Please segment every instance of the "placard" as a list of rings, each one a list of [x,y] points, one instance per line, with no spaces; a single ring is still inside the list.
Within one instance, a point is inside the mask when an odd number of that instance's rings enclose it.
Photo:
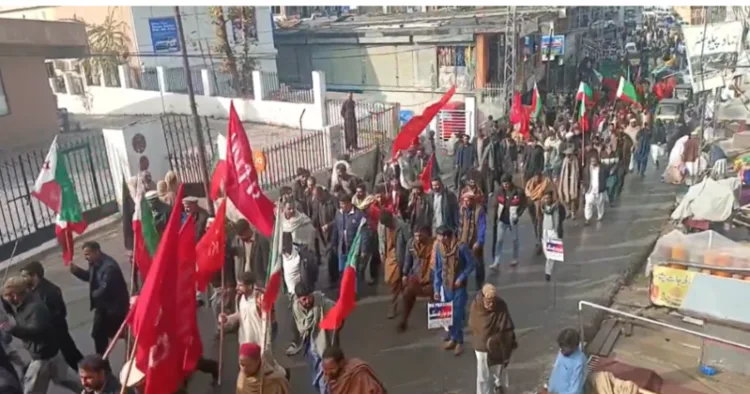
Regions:
[[[453,307],[452,302],[436,302],[427,304],[427,315],[428,329],[446,328],[452,326],[453,316]]]
[[[650,289],[650,301],[655,305],[673,308],[680,308],[685,298],[694,278],[697,273],[692,271],[677,269],[664,266],[656,266],[653,271]]]
[[[564,245],[562,239],[548,239],[544,241],[544,254],[546,258],[550,260],[564,262]]]

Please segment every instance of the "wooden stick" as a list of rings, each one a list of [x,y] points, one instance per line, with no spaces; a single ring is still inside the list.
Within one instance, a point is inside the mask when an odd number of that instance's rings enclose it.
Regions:
[[[122,334],[122,333],[126,326],[127,325],[128,317],[126,317],[115,335],[112,339],[108,347],[105,352],[102,356],[102,358],[106,360],[113,350],[115,345]],[[126,353],[127,355],[127,350]]]
[[[120,394],[125,394],[127,389],[127,385],[126,384],[130,377],[135,361],[134,359],[136,351],[139,338],[140,337],[136,336],[132,350],[130,352],[130,356],[126,362],[128,366],[125,378],[121,389]],[[133,362],[127,362],[132,361]]]
[[[218,357],[218,373],[217,382],[218,386],[221,386],[222,379],[223,363],[223,355],[224,333],[224,323],[223,320],[220,324],[219,342]],[[225,294],[225,269],[222,265],[221,274],[221,281],[220,304],[220,312],[222,316],[225,312],[224,304]]]

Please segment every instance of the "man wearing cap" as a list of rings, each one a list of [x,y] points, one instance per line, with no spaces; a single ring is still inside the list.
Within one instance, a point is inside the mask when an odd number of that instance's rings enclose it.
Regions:
[[[285,375],[285,371],[276,364],[266,362],[265,358],[261,353],[261,348],[256,342],[247,342],[241,344],[239,350],[239,361],[240,371],[238,375],[236,386],[236,394],[287,394],[291,393],[289,383]]]
[[[453,320],[443,346],[444,350],[454,350],[454,354],[458,356],[462,353],[464,340],[463,333],[463,325],[465,317],[465,310],[468,297],[467,286],[468,277],[476,267],[476,263],[469,246],[463,243],[456,237],[453,229],[444,225],[437,229],[438,240],[435,244],[434,256],[435,266],[433,274],[434,300],[442,302],[451,302],[453,306]]]
[[[574,148],[568,147],[563,151],[564,157],[557,186],[560,201],[566,209],[567,217],[574,219],[578,208],[580,196],[579,194],[580,184],[580,166]]]
[[[485,279],[485,274],[483,253],[483,249],[486,232],[486,212],[476,194],[470,190],[466,190],[461,197],[461,204],[458,231],[459,242],[470,247],[473,255],[476,261],[476,277],[477,287],[481,287]]]
[[[148,191],[145,195],[150,207],[154,221],[155,226],[159,235],[162,235],[165,230],[171,211],[171,207],[160,199],[157,191]]]
[[[0,324],[0,330],[9,330],[12,335],[22,340],[31,357],[31,361],[27,367],[23,380],[25,394],[46,393],[50,383],[53,382],[75,393],[81,392],[82,388],[78,378],[74,372],[66,363],[59,350],[59,337],[56,333],[57,328],[51,313],[44,303],[28,291],[28,284],[21,276],[8,278],[3,287],[3,298],[11,307],[14,319],[8,319]]]
[[[198,197],[192,196],[187,196],[182,199],[184,210],[182,219],[184,223],[188,216],[192,217],[195,222],[196,234],[196,241],[199,241],[205,233],[207,228],[208,220],[210,216],[206,210],[199,206],[199,201]]]

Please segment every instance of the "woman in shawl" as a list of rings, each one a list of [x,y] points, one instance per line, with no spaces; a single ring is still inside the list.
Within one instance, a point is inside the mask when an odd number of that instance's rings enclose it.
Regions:
[[[474,348],[477,360],[477,394],[491,394],[507,386],[507,374],[502,378],[510,360],[512,352],[517,348],[514,324],[511,317],[506,302],[496,294],[497,290],[495,286],[489,283],[484,285],[470,306],[469,319],[469,327],[472,333],[472,347]]]
[[[240,371],[238,375],[236,390],[236,394],[290,394],[291,392],[289,383],[286,378],[284,370],[276,364],[266,362],[261,355],[261,347],[256,343],[243,343],[239,349],[239,359]]]
[[[560,197],[560,201],[566,208],[567,217],[574,219],[578,208],[580,196],[579,194],[580,186],[580,167],[573,148],[569,147],[563,152],[565,156],[563,160],[562,167],[558,181],[558,192]]]
[[[542,217],[541,212],[541,201],[542,197],[547,190],[552,187],[552,183],[548,177],[543,175],[541,172],[536,172],[527,182],[525,188],[525,192],[529,206],[529,211],[534,229],[537,250],[537,254],[541,254],[542,250],[541,239],[541,221]]]

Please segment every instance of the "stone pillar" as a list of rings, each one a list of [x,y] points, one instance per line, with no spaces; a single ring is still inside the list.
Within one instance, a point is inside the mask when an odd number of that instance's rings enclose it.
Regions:
[[[263,101],[264,94],[265,94],[261,76],[261,71],[257,70],[253,70],[252,73],[253,90],[254,94],[254,100]]]
[[[117,68],[119,78],[121,86],[121,88],[127,89],[128,88],[132,88],[130,85],[129,72],[128,67],[130,66],[124,65],[118,65]]]
[[[165,75],[165,70],[163,66],[158,66],[156,67],[157,71],[157,77],[159,85],[159,90],[162,94],[167,92],[167,83]]]
[[[214,92],[213,91],[214,87],[212,86],[209,71],[208,69],[201,69],[201,80],[203,88],[204,96],[212,96]]]
[[[315,119],[320,119],[320,128],[322,128],[329,124],[327,117],[326,104],[326,99],[327,91],[325,73],[322,71],[317,70],[312,72],[313,94],[315,109],[319,114]]]

